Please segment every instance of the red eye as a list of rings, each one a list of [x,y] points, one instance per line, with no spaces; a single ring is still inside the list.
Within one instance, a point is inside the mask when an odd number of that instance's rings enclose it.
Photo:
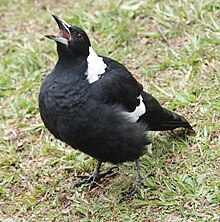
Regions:
[[[83,39],[84,38],[82,33],[78,33],[77,35],[77,39],[78,41],[82,41]]]

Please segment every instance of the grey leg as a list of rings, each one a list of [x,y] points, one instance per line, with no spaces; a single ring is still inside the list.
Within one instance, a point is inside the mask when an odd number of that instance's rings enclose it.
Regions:
[[[117,174],[118,173],[113,171],[113,169],[118,168],[117,166],[112,167],[106,171],[102,173],[100,173],[100,169],[102,162],[98,161],[95,166],[94,172],[90,175],[78,175],[77,177],[83,180],[74,185],[74,189],[75,187],[79,187],[84,184],[90,185],[89,186],[89,190],[91,190],[97,183],[101,178],[105,177],[109,177],[113,176]]]
[[[136,178],[132,188],[129,189],[129,190],[122,193],[123,196],[121,200],[120,201],[120,202],[125,201],[131,199],[136,195],[138,195],[138,188],[143,187],[141,186],[145,186],[143,182],[143,179],[140,173],[140,167],[139,160],[137,160],[135,161],[136,171]]]

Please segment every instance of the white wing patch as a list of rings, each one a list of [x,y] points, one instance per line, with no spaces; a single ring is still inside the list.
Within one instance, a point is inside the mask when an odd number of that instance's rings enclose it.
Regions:
[[[87,59],[88,67],[88,68],[85,74],[87,75],[87,80],[88,80],[90,84],[98,80],[101,76],[101,75],[105,73],[105,70],[107,66],[104,62],[102,57],[99,57],[93,49],[92,47],[89,47],[89,55]]]
[[[136,98],[140,100],[140,103],[132,113],[134,115],[137,117],[137,121],[138,120],[140,116],[144,114],[146,112],[146,108],[144,102],[143,103],[143,97],[141,95],[138,97]]]
[[[146,108],[144,102],[143,103],[143,98],[141,95],[138,97],[136,98],[140,100],[140,104],[137,106],[133,112],[124,112],[124,113],[128,118],[129,119],[131,120],[129,121],[136,122],[137,122],[140,116],[141,116],[146,112]]]

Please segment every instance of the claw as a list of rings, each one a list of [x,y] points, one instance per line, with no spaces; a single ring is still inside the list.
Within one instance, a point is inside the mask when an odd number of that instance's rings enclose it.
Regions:
[[[98,181],[102,178],[107,177],[111,177],[117,174],[118,172],[116,171],[115,173],[114,169],[118,169],[118,167],[116,166],[112,167],[104,172],[103,173],[99,173],[100,165],[101,167],[101,162],[98,162],[96,165],[95,169],[93,173],[94,174],[88,175],[77,175],[76,177],[81,179],[83,180],[79,182],[74,185],[74,189],[75,187],[79,187],[83,185],[85,185],[84,184],[89,186],[89,190],[93,189],[97,184]]]
[[[120,202],[126,201],[134,198],[138,196],[139,194],[139,187],[140,189],[143,185],[144,188],[146,188],[146,185],[142,182],[137,184],[135,182],[133,186],[133,188],[132,186],[129,190],[122,192],[122,199],[121,197]]]
[[[79,187],[83,185],[83,184],[87,184],[87,185],[89,184],[92,190],[92,186],[93,187],[95,182],[98,181],[98,177],[95,177],[93,173],[92,175],[78,175],[77,177],[83,180],[79,182],[74,185],[74,189],[75,187]]]
[[[104,172],[100,174],[99,173],[100,178],[107,177],[111,177],[117,174],[119,172],[117,171],[115,172],[112,170],[117,169],[118,171],[118,167],[116,166],[114,166]]]

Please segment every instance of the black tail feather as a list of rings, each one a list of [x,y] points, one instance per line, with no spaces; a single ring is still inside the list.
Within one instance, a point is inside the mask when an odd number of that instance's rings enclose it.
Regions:
[[[149,125],[148,126],[150,130],[155,131],[173,130],[180,127],[186,128],[192,130],[192,126],[189,123],[184,117],[177,114],[164,108],[162,108],[163,110],[163,115],[161,115],[161,118],[159,123],[157,122],[156,124],[156,122]]]
[[[149,94],[143,91],[142,95],[146,108],[146,113],[141,117],[139,121],[141,121],[145,123],[147,123],[148,129],[152,131],[156,131],[173,130],[173,129],[181,127],[193,130],[191,125],[189,123],[184,117],[177,114],[162,107],[154,97]]]

